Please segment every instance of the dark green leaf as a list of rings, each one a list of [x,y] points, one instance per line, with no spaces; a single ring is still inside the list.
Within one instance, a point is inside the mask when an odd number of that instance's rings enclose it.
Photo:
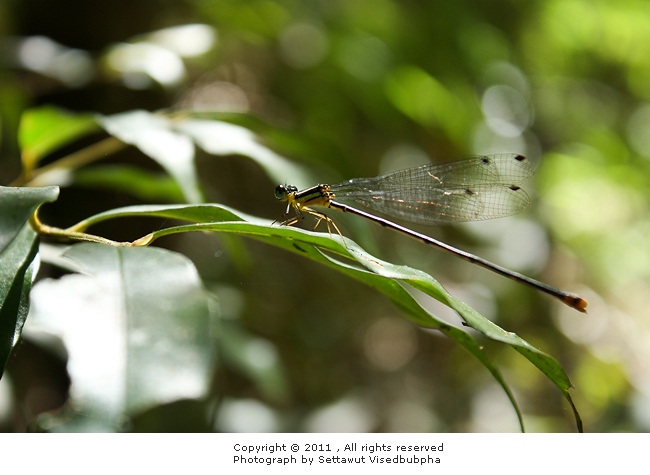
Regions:
[[[45,202],[52,202],[57,199],[59,191],[58,187],[26,188],[0,187],[0,254],[11,243],[23,226],[29,219],[36,207]]]
[[[30,228],[29,224],[25,224],[14,240],[0,255],[0,379],[10,354],[20,336],[29,308],[29,297],[36,266],[35,258],[38,250],[37,237],[35,232]]]
[[[130,194],[145,201],[160,202],[184,202],[183,193],[175,180],[163,173],[156,173],[126,165],[107,165],[85,168],[75,171],[73,181],[75,185],[99,189],[108,189]]]
[[[29,307],[28,298],[34,274],[35,262],[38,249],[36,233],[32,230],[28,222],[36,207],[45,202],[54,201],[58,195],[58,187],[36,188],[16,188],[0,187],[0,378],[8,358],[20,335]]]

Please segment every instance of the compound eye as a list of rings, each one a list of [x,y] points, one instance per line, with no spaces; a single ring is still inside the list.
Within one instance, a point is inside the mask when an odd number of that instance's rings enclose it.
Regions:
[[[285,199],[288,193],[287,188],[283,185],[278,185],[275,189],[274,194],[276,198],[276,199],[281,200]]]

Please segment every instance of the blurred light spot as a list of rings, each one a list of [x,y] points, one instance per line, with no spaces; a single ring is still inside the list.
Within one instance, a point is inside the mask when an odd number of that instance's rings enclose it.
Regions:
[[[124,43],[114,46],[107,56],[107,63],[114,71],[121,75],[124,82],[127,86],[136,89],[148,86],[146,76],[165,86],[173,86],[179,83],[185,76],[185,68],[179,56],[168,49],[152,44],[145,43],[129,44]]]
[[[322,409],[316,411],[308,417],[305,423],[305,430],[308,432],[320,432],[324,433],[333,432],[342,432],[351,433],[358,432],[362,433],[371,431],[375,425],[375,419],[368,409],[369,405],[355,398],[350,397],[339,401]]]
[[[248,433],[251,432],[277,432],[280,428],[279,420],[275,412],[261,402],[251,399],[244,400],[227,400],[222,403],[216,423],[216,430],[224,432]]]
[[[372,324],[365,334],[364,339],[364,347],[365,355],[372,364],[378,368],[385,371],[394,371],[406,365],[415,355],[417,351],[417,335],[412,325],[403,320],[394,318],[382,318]]]
[[[249,101],[245,92],[238,86],[228,82],[220,81],[216,81],[199,86],[195,88],[181,100],[183,108],[194,110],[204,110],[226,112],[235,112],[244,113],[249,111],[250,107]]]
[[[128,334],[128,343],[130,347],[143,347],[147,345],[151,344],[151,334],[144,329],[140,328],[133,328]]]
[[[486,118],[487,123],[491,129],[500,135],[508,137],[515,137],[519,135],[530,125],[532,117],[528,102],[522,93],[510,86],[504,85],[496,85],[488,88],[485,92],[482,99],[482,108]]]
[[[84,51],[73,49],[69,49],[58,55],[57,60],[54,64],[52,71],[56,77],[69,86],[80,86],[86,83],[91,79],[93,66],[90,56]]]
[[[207,25],[201,24],[190,24],[163,29],[146,35],[147,41],[167,49],[182,57],[193,57],[201,55],[207,52],[213,47],[217,40],[217,33],[215,29]]]
[[[80,87],[92,79],[93,71],[93,62],[89,54],[82,50],[67,48],[42,35],[19,40],[17,50],[18,63],[27,69],[55,78],[70,87]]]
[[[650,104],[644,104],[633,113],[628,123],[627,130],[627,134],[630,144],[635,151],[641,155],[650,158]]]
[[[240,289],[230,286],[221,284],[211,288],[211,291],[215,293],[217,297],[219,305],[220,317],[226,319],[237,319],[241,314],[245,304],[245,295]]]
[[[314,66],[321,62],[327,53],[328,47],[328,41],[324,32],[319,28],[311,24],[305,23],[294,23],[285,29],[281,34],[279,39],[281,56],[287,64],[297,69],[306,69]]]
[[[542,227],[532,221],[519,218],[511,217],[504,220],[493,220],[471,223],[463,223],[462,227],[479,237],[486,239],[491,243],[497,245],[497,249],[493,251],[495,256],[493,259],[510,268],[533,271],[539,271],[544,267],[548,259],[550,248],[547,238]]]
[[[388,408],[387,415],[387,428],[389,432],[415,433],[432,432],[436,432],[440,430],[440,423],[434,412],[428,407],[422,404],[412,401],[400,400]]]
[[[631,401],[631,407],[634,421],[639,425],[638,430],[646,432],[650,431],[650,394],[642,392],[634,392]]]
[[[512,64],[504,61],[501,61],[490,64],[483,73],[485,82],[489,84],[498,84],[508,86],[520,92],[524,98],[529,99],[530,95],[530,85],[528,80],[524,73],[519,68]]]
[[[11,423],[14,407],[13,387],[10,376],[5,373],[0,381],[0,425],[7,425]]]
[[[472,413],[470,429],[473,432],[487,433],[500,432],[518,432],[520,428],[516,413],[509,400],[501,387],[495,384],[490,384],[485,386],[479,391],[475,395],[472,402]],[[515,393],[515,399],[519,399]]]
[[[41,36],[35,36],[24,40],[19,48],[19,58],[24,67],[36,71],[46,71],[51,64],[52,59],[57,53],[59,49],[59,45],[48,38]]]
[[[245,358],[250,365],[258,369],[273,368],[278,362],[278,355],[274,346],[268,341],[261,339],[254,339],[247,344],[244,351]]]
[[[386,73],[389,65],[391,56],[389,47],[380,39],[374,36],[362,34],[345,39],[337,50],[337,58],[339,63],[343,68],[347,72],[358,79],[365,81],[371,81],[379,79]]]
[[[59,169],[52,169],[40,174],[29,183],[33,186],[51,186],[49,185],[67,186],[73,182],[74,175],[72,170],[61,168]]]

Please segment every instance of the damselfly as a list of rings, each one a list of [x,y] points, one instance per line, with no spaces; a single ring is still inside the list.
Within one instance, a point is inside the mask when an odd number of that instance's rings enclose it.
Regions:
[[[278,185],[275,190],[276,199],[288,202],[285,217],[293,209],[296,215],[283,221],[281,225],[292,225],[303,219],[305,212],[318,218],[317,226],[323,220],[341,233],[332,219],[310,207],[315,206],[330,208],[363,217],[376,223],[452,253],[470,262],[549,294],[582,313],[586,311],[587,302],[576,294],[566,292],[513,271],[461,250],[383,218],[336,201],[338,199],[355,201],[369,208],[389,216],[419,224],[432,225],[482,220],[503,217],[522,211],[529,205],[530,199],[526,193],[519,185],[531,178],[535,170],[529,160],[518,154],[481,155],[468,160],[436,165],[431,164],[391,172],[372,178],[356,178],[334,185],[320,184],[303,190],[291,185]]]

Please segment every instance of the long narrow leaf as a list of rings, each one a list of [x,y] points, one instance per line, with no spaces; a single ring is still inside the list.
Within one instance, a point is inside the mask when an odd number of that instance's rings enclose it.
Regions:
[[[405,282],[454,309],[464,319],[467,324],[488,338],[508,344],[529,360],[559,388],[572,407],[578,428],[582,428],[579,415],[568,392],[572,386],[565,372],[556,360],[516,335],[501,328],[449,294],[433,277],[421,271],[405,266],[398,266],[381,260],[367,253],[348,238],[343,241],[340,236],[311,232],[293,228],[277,226],[218,205],[187,206],[183,205],[166,206],[141,206],[118,209],[95,216],[85,221],[83,226],[122,216],[145,215],[164,216],[195,221],[199,218],[210,220],[218,217],[227,221],[202,221],[202,223],[159,230],[139,241],[144,244],[173,233],[198,231],[208,231],[234,233],[251,237],[318,261],[336,269],[376,288],[385,294],[412,320],[419,325],[440,330],[459,343],[481,361],[503,387],[516,409],[516,404],[508,388],[495,367],[489,361],[476,342],[470,335],[460,329],[453,327],[422,309],[397,281]]]
[[[37,264],[35,260],[38,248],[36,233],[26,224],[16,238],[0,256],[0,378],[2,377],[9,355],[19,339],[29,308],[29,296]]]
[[[16,188],[0,187],[0,378],[1,378],[9,356],[20,336],[29,308],[29,294],[37,265],[38,246],[36,233],[32,230],[28,222],[35,209],[44,202],[54,201],[58,195],[58,187],[36,188]]]

